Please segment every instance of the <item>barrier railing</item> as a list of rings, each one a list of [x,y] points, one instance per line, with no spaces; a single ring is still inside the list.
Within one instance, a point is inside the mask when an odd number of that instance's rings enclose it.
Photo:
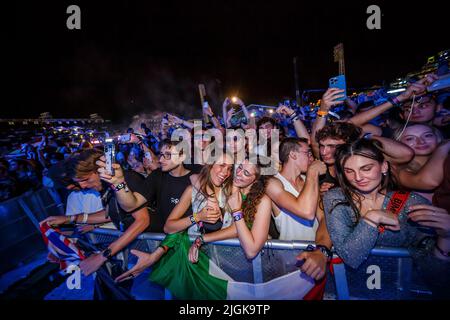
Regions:
[[[427,298],[431,293],[413,273],[412,260],[407,249],[403,248],[382,247],[373,248],[369,259],[360,267],[356,270],[347,267],[343,264],[334,264],[334,275],[328,274],[328,279],[335,279],[327,282],[325,298],[334,299],[406,299]],[[0,273],[23,260],[36,252],[45,248],[37,228],[37,223],[48,216],[62,214],[64,205],[60,200],[56,191],[52,189],[42,189],[32,193],[28,193],[0,204],[0,237],[1,241],[0,254],[8,259],[3,259]],[[214,262],[236,281],[259,283],[265,282],[287,273],[297,270],[295,257],[312,242],[271,240],[267,241],[264,247],[258,256],[251,260],[246,259],[238,239],[230,239],[207,244],[203,249]],[[154,251],[165,236],[164,234],[145,233],[140,235],[125,251],[125,257],[128,257],[128,249],[136,249],[149,252]],[[121,235],[118,230],[98,228],[88,235],[94,243],[112,241]],[[381,286],[369,286],[369,267],[377,267],[381,270],[380,279]]]
[[[422,297],[415,296],[411,290],[412,272],[412,260],[407,249],[390,247],[377,247],[371,250],[371,257],[365,265],[377,265],[381,271],[381,288],[372,288],[366,286],[369,275],[364,265],[356,270],[351,269],[342,264],[333,264],[334,274],[328,273],[328,280],[325,297],[331,299],[347,300],[352,299],[404,299],[425,298],[432,293],[421,287],[419,291],[426,296]],[[243,253],[238,238],[214,242],[205,245],[205,250],[211,259],[236,281],[259,283],[265,282],[287,273],[297,270],[295,257],[309,245],[314,243],[307,241],[293,241],[271,240],[266,242],[261,252],[253,260],[248,260]],[[165,234],[153,233],[142,233],[129,248],[150,252],[154,251],[161,241],[165,238]],[[112,241],[122,234],[116,230],[98,228],[89,235],[94,243]],[[127,251],[125,257],[129,256]]]
[[[42,240],[38,227],[38,222],[51,215],[58,215],[64,213],[64,206],[55,190],[45,188],[34,192],[28,192],[22,195],[0,203],[0,255],[2,258],[0,264],[0,274],[4,273],[30,258],[40,251],[45,250],[45,246]]]

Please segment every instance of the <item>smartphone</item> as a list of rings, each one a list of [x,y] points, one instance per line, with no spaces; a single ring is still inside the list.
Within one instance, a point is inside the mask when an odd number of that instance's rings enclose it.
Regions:
[[[106,167],[106,171],[109,175],[114,176],[114,170],[112,166],[112,165],[115,161],[115,147],[113,142],[108,142],[106,143],[105,144],[105,149]]]
[[[329,79],[329,88],[337,88],[343,90],[344,97],[337,99],[337,101],[345,101],[347,97],[346,90],[346,84],[345,75],[338,75],[340,76],[333,77]]]
[[[119,136],[119,142],[122,143],[128,143],[131,139],[131,135],[129,132],[128,134],[122,135]]]

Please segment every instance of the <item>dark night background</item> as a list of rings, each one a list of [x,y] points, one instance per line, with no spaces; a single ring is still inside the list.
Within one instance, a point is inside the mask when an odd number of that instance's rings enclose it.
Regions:
[[[342,41],[345,46],[347,84],[351,87],[365,87],[384,83],[422,68],[428,56],[450,47],[449,39],[448,14],[442,2],[382,1],[359,1],[355,3],[345,1],[297,1],[293,2],[273,1],[190,1],[134,2],[84,1],[73,0],[50,3],[42,1],[16,3],[13,19],[14,30],[9,36],[12,58],[7,64],[12,74],[0,114],[1,118],[37,117],[41,112],[48,111],[55,117],[86,117],[92,113],[98,113],[105,118],[118,121],[138,113],[156,110],[171,111],[189,117],[200,115],[197,84],[204,82],[218,112],[220,105],[218,98],[220,87],[224,96],[237,94],[247,103],[273,104],[287,96],[294,98],[293,56],[297,56],[301,88],[325,88],[329,78],[339,73],[337,63],[333,62],[333,46]],[[67,30],[66,25],[66,7],[75,3],[81,7],[81,30]],[[381,30],[369,30],[366,26],[367,15],[366,8],[371,4],[380,5],[382,14]]]

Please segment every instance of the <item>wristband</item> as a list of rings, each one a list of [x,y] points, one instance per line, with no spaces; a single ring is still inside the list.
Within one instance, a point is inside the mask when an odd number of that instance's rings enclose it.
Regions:
[[[289,118],[292,122],[298,115],[295,111],[289,116]]]
[[[202,247],[200,246],[204,244],[203,236],[201,235],[197,236],[197,237],[194,242],[194,245],[198,248]]]
[[[197,222],[194,216],[195,215],[190,215],[189,218],[191,222],[191,225],[198,223]]]
[[[88,219],[88,215],[89,214],[85,213],[84,212],[83,217],[82,223],[85,224],[86,224],[86,223]]]
[[[319,250],[326,256],[328,261],[332,260],[333,254],[326,246],[322,245],[316,245],[315,250]]]
[[[235,222],[236,222],[242,219],[243,218],[243,214],[242,211],[235,211],[237,212],[233,212],[232,215]]]
[[[401,102],[399,101],[397,97],[389,97],[388,100],[394,107],[399,107],[401,106]]]
[[[318,116],[324,118],[328,115],[329,112],[328,111],[318,110],[317,113]]]
[[[195,223],[199,223],[199,221],[200,221],[198,217],[198,213],[196,212],[193,213],[193,218],[195,219]]]
[[[75,222],[76,218],[76,215],[72,215],[71,217],[70,215],[70,221],[71,223]]]

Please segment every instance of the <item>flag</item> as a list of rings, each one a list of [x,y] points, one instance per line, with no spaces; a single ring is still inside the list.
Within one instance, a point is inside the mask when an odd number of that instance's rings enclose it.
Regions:
[[[314,299],[323,295],[324,280],[317,285],[313,279],[307,276],[299,270],[284,275],[267,282],[258,284],[235,281],[209,259],[207,255],[201,251],[199,252],[198,261],[195,265],[188,260],[188,253],[191,243],[187,232],[168,235],[161,244],[170,248],[170,249],[153,268],[150,277],[150,281],[157,283],[167,288],[177,299],[186,300],[268,300],[287,300]]]
[[[60,269],[64,270],[70,265],[78,265],[81,260],[85,259],[85,253],[76,245],[75,241],[63,235],[59,229],[51,227],[48,223],[44,223],[40,225],[40,230],[43,237],[45,243],[48,249],[49,253],[48,259],[53,262],[60,264]]]

